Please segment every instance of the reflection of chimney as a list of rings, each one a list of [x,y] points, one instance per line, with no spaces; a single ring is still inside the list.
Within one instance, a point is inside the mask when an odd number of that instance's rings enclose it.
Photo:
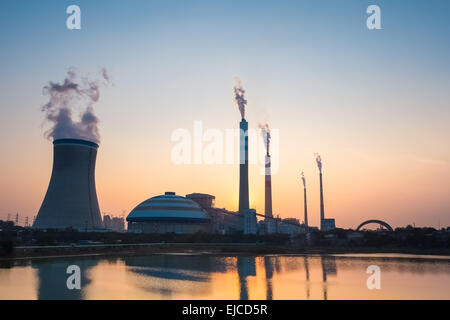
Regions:
[[[273,292],[272,281],[274,270],[273,265],[271,260],[272,258],[270,257],[264,256],[265,275],[266,281],[266,300],[272,300],[273,298]]]
[[[306,277],[307,284],[306,282],[306,298],[309,299],[310,297],[310,276],[309,269],[308,258],[306,255],[304,258],[305,267]]]
[[[240,288],[240,300],[249,300],[248,284],[247,279],[248,276],[256,276],[256,262],[254,257],[237,257],[237,268],[239,280]]]
[[[98,228],[102,228],[102,221],[97,198],[95,183],[95,167],[98,145],[89,141],[77,139],[58,139],[53,141],[54,147],[54,156],[52,173],[48,189],[33,226],[34,228],[43,229],[63,229],[71,227],[80,230],[84,230]]]
[[[323,228],[323,223],[325,218],[324,211],[324,205],[323,192],[322,175],[322,171],[320,171],[320,220],[321,226],[320,224],[321,231]]]
[[[265,158],[265,216],[268,217],[273,217],[272,210],[272,202],[271,181],[271,159],[269,154],[268,152]]]
[[[248,169],[248,123],[243,117],[240,123],[240,172],[239,195],[239,213],[244,214],[249,208],[249,192]]]

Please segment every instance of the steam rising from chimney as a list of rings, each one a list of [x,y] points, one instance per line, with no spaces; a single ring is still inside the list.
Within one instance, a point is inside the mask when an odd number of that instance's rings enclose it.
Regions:
[[[301,177],[304,187],[305,189],[306,187],[306,181],[303,170],[301,173]]]
[[[314,154],[316,155],[316,159],[317,165],[319,169],[320,172],[322,172],[322,161],[321,157],[318,153]]]
[[[259,128],[261,129],[261,134],[266,147],[267,155],[269,155],[270,151],[270,143],[271,137],[269,125],[267,123],[265,124],[259,124]]]
[[[238,105],[241,116],[243,120],[245,117],[245,107],[247,103],[247,101],[244,96],[245,92],[245,91],[242,86],[240,80],[236,78],[236,85],[234,86],[235,100]]]
[[[322,160],[319,154],[317,152],[316,155],[316,159],[317,165],[319,169],[320,175],[319,173],[320,179],[320,230],[325,230],[325,222],[324,203],[323,190],[322,171]]]
[[[49,102],[42,107],[42,111],[45,113],[46,120],[52,125],[49,130],[44,133],[48,139],[53,138],[53,140],[65,138],[71,138],[87,140],[97,143],[101,142],[98,127],[99,121],[94,112],[93,105],[99,100],[101,84],[110,84],[110,78],[106,69],[101,69],[101,78],[105,81],[91,80],[86,77],[78,79],[77,75],[73,69],[71,69],[62,83],[55,83],[51,82],[43,88],[44,95],[50,95]],[[73,113],[74,109],[79,109],[81,108],[79,119],[73,119]]]

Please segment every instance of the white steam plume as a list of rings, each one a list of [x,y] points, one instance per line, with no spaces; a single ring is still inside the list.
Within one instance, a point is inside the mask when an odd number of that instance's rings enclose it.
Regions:
[[[322,172],[322,161],[321,156],[317,153],[315,154],[316,158],[317,165],[318,167],[320,172]]]
[[[51,82],[43,88],[44,95],[49,95],[49,102],[42,107],[42,110],[45,114],[46,120],[51,124],[49,129],[45,132],[45,136],[50,139],[73,138],[87,140],[97,143],[101,142],[98,128],[99,121],[94,112],[93,106],[100,98],[100,85],[110,83],[110,78],[106,69],[101,69],[101,77],[103,81],[95,80],[91,80],[86,77],[78,79],[77,75],[73,69],[71,69],[62,83],[55,83]],[[73,114],[75,108],[82,108],[78,119],[74,119]]]
[[[240,81],[236,77],[236,85],[234,86],[235,100],[238,105],[239,109],[242,119],[246,118],[245,117],[245,109],[247,102],[247,101],[244,96],[245,92],[245,91],[242,86]]]
[[[269,155],[270,151],[270,143],[271,137],[269,125],[267,123],[265,124],[259,124],[259,128],[261,129],[261,133],[263,140],[265,144],[267,155]]]

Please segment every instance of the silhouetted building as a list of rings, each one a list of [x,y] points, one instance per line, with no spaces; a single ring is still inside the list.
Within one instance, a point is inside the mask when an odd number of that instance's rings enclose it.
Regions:
[[[244,234],[256,234],[257,232],[257,225],[256,210],[252,209],[248,209],[244,214]]]
[[[125,230],[125,223],[124,218],[120,217],[112,217],[109,215],[105,215],[103,218],[103,222],[104,228],[112,231],[119,232],[124,232]]]
[[[215,196],[209,194],[199,193],[190,193],[192,194],[187,194],[185,198],[190,199],[196,202],[204,209],[208,209],[214,207],[215,203]]]
[[[212,232],[222,234],[234,233],[243,231],[244,221],[244,216],[236,212],[230,211],[223,208],[215,208],[214,206],[215,196],[209,194],[199,193],[186,194],[186,198],[194,201],[198,204],[207,212],[210,219],[211,227]]]
[[[331,231],[335,229],[335,219],[331,219],[327,218],[329,219],[323,219],[322,222],[321,227],[321,231]]]

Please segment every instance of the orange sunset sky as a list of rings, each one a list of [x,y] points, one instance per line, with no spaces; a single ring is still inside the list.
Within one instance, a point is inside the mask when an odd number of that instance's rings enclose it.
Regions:
[[[0,15],[2,33],[0,59],[0,217],[5,220],[7,214],[33,217],[37,214],[49,182],[52,163],[52,143],[43,136],[48,126],[40,109],[48,100],[41,90],[49,81],[62,82],[69,67],[75,67],[80,74],[92,74],[105,66],[113,79],[113,85],[102,87],[99,101],[94,106],[101,136],[96,175],[97,190],[101,212],[125,216],[143,200],[170,190],[183,195],[196,191],[216,195],[216,206],[236,211],[238,204],[238,164],[173,164],[170,154],[176,143],[170,139],[174,131],[183,127],[193,133],[194,121],[202,121],[203,127],[222,131],[239,128],[240,115],[233,98],[234,77],[239,77],[246,91],[248,125],[255,130],[264,120],[279,133],[278,171],[272,177],[274,215],[303,219],[303,189],[299,174],[304,170],[308,185],[309,223],[317,226],[319,221],[319,179],[314,153],[319,152],[323,159],[325,216],[336,219],[336,227],[355,228],[363,221],[372,218],[384,220],[395,227],[408,225],[442,227],[450,225],[450,71],[448,35],[450,28],[445,12],[437,6],[405,6],[390,2],[383,5],[383,30],[369,31],[365,25],[365,1],[350,1],[342,6],[333,1],[320,7],[313,2],[281,1],[274,7],[274,2],[263,1],[257,6],[230,1],[187,5],[143,1],[132,7],[113,1],[105,8],[98,3],[80,1],[85,19],[81,30],[71,32],[65,28],[64,5],[54,9],[55,3],[27,4],[26,9],[11,1]],[[260,174],[261,164],[250,165],[250,203],[261,214],[264,210],[264,176]],[[406,21],[421,21],[417,26]]]

